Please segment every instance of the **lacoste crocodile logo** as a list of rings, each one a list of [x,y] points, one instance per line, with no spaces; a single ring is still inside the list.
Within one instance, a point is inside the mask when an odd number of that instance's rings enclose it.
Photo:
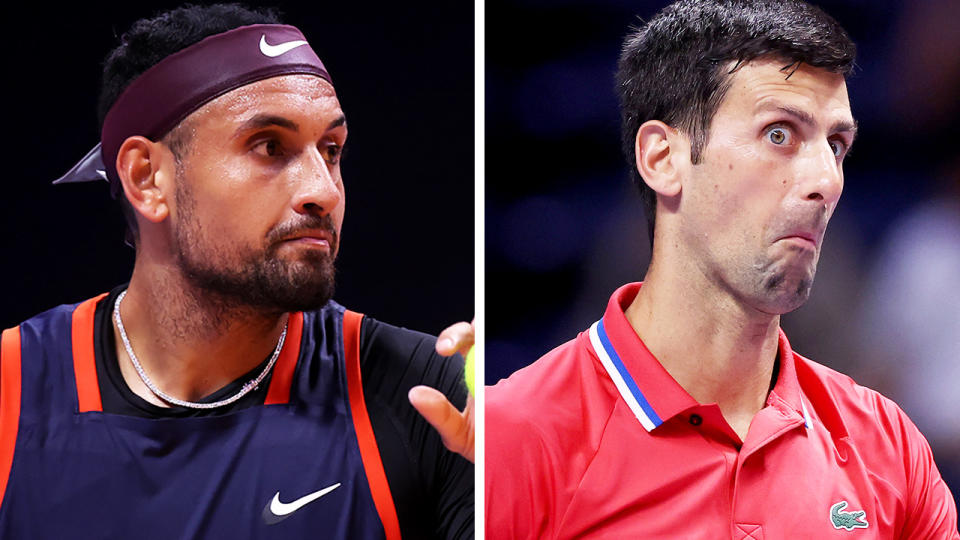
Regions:
[[[868,523],[865,518],[865,511],[862,510],[850,512],[843,511],[848,505],[847,501],[843,500],[830,507],[830,519],[835,529],[844,529],[848,531],[852,531],[857,528],[868,528]]]

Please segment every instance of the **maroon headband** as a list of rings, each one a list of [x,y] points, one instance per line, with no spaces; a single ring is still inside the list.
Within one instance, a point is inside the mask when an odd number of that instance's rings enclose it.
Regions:
[[[123,92],[111,107],[105,118],[101,135],[102,160],[115,197],[119,192],[119,179],[115,167],[120,146],[129,137],[139,135],[155,141],[163,136],[191,113],[206,103],[236,88],[274,76],[292,74],[313,74],[333,83],[323,64],[297,28],[288,25],[258,24],[238,28],[208,37],[165,58],[135,79]]]

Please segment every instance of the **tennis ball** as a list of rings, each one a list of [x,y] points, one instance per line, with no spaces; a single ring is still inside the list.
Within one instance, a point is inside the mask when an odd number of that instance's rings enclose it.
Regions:
[[[465,381],[471,395],[475,395],[475,347],[472,345],[466,356],[465,369]]]

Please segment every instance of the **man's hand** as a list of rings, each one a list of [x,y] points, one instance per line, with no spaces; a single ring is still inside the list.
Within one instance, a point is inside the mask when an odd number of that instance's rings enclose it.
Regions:
[[[439,433],[445,446],[450,450],[460,454],[474,463],[474,435],[475,431],[474,398],[468,394],[466,406],[462,412],[457,410],[446,398],[443,394],[435,389],[423,385],[412,388],[409,392],[408,397],[411,403],[417,410]],[[475,328],[473,323],[459,322],[445,329],[438,337],[436,349],[440,355],[449,356],[457,352],[465,356],[474,343],[475,337]]]

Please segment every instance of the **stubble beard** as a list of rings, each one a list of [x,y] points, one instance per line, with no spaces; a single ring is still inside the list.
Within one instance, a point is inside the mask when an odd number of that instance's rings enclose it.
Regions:
[[[313,310],[325,306],[333,296],[335,285],[334,255],[338,239],[330,216],[304,215],[295,223],[286,223],[279,225],[269,232],[260,249],[246,246],[232,249],[210,239],[196,217],[195,202],[184,181],[178,181],[175,196],[179,213],[174,235],[176,260],[182,275],[188,284],[207,296],[207,300],[214,302],[225,308],[246,308],[267,314]],[[298,230],[307,229],[324,229],[331,233],[332,239],[329,252],[318,250],[305,250],[294,260],[283,260],[278,253],[282,238]]]
[[[783,314],[796,310],[806,302],[810,295],[816,272],[816,267],[819,256],[818,252],[808,266],[800,267],[793,266],[787,261],[781,258],[774,259],[764,258],[757,260],[753,266],[755,277],[754,294],[763,310],[769,313]]]

